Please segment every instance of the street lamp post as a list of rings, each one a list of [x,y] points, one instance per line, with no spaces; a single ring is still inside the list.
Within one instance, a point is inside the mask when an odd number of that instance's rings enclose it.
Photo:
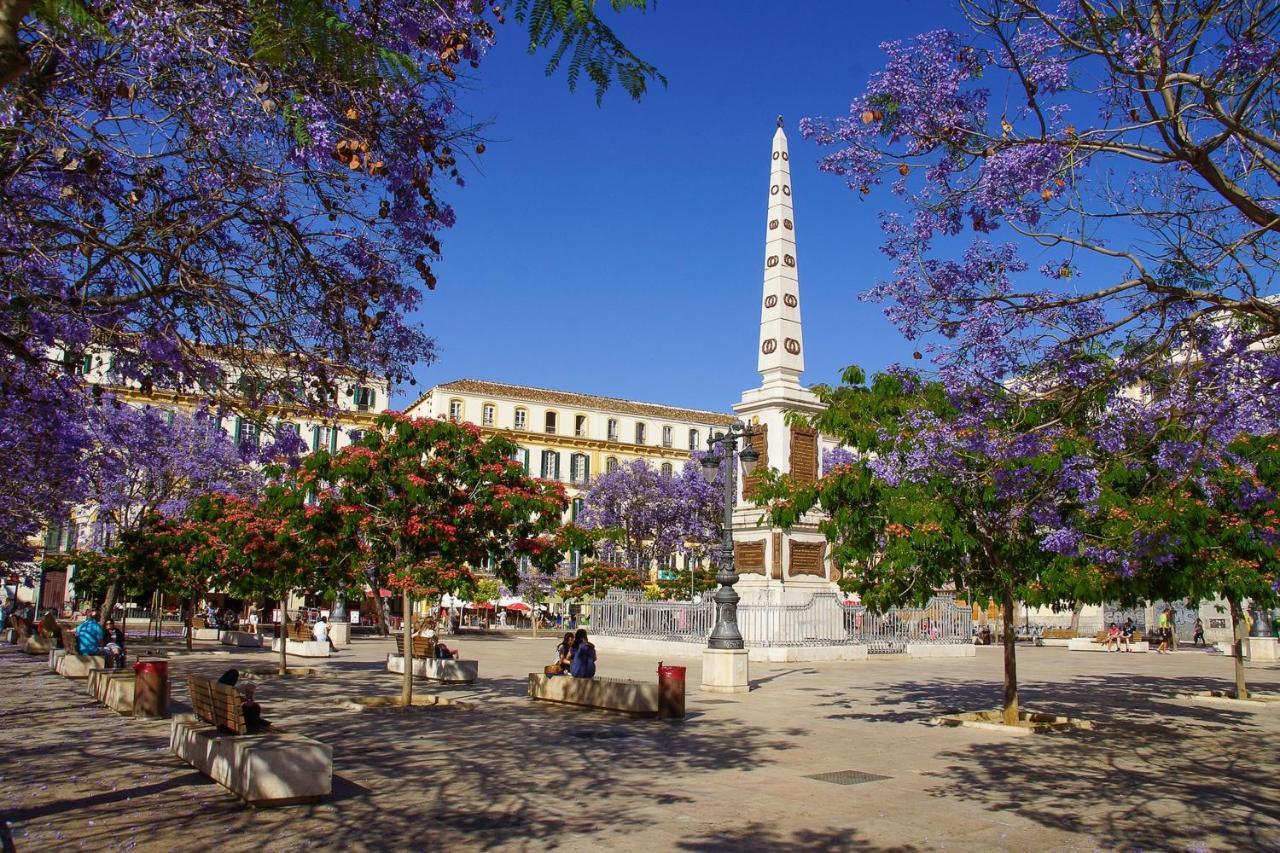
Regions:
[[[733,511],[736,489],[734,457],[740,441],[744,447],[737,455],[741,462],[744,476],[749,476],[754,472],[759,456],[749,440],[757,433],[741,421],[734,421],[725,434],[708,436],[708,453],[702,462],[704,476],[711,483],[717,475],[721,462],[726,463],[723,487],[723,530],[716,577],[719,587],[712,597],[716,607],[716,621],[708,640],[708,649],[739,650],[745,648],[737,620],[737,607],[740,597],[733,588],[739,579],[734,563],[733,526]]]

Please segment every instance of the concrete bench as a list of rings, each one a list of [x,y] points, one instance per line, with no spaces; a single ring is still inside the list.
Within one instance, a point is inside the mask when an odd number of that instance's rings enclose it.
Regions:
[[[322,657],[326,658],[330,656],[330,643],[311,640],[302,641],[293,639],[287,639],[286,654],[302,657]],[[272,643],[272,651],[278,653],[280,649],[281,639],[275,639]]]
[[[222,633],[221,629],[204,627],[192,628],[192,636],[193,640],[200,640],[204,641],[208,640],[215,641],[219,641]]]
[[[104,669],[106,665],[105,657],[101,655],[84,655],[72,654],[64,652],[56,660],[55,667],[58,674],[68,678],[87,678],[92,669]]]
[[[87,690],[90,695],[109,708],[123,714],[132,715],[134,711],[134,699],[136,683],[136,674],[131,670],[94,669],[89,672],[87,683]]]
[[[1070,640],[1067,647],[1071,651],[1106,652],[1108,648],[1105,642],[1099,643],[1095,638],[1081,637]],[[1149,652],[1149,643],[1145,641],[1133,641],[1129,645],[1133,652]],[[1122,643],[1121,652],[1125,649]]]
[[[261,635],[250,632],[224,630],[220,632],[219,640],[221,644],[239,647],[252,647],[256,648],[262,646],[262,639]]]
[[[448,683],[472,683],[478,678],[478,661],[468,660],[425,658],[412,657],[413,674],[415,677]],[[388,672],[404,674],[404,659],[402,655],[388,654],[386,666]]]
[[[274,806],[321,800],[332,792],[332,748],[327,744],[270,726],[260,732],[250,733],[243,716],[240,695],[235,689],[212,680],[189,676],[188,683],[195,714],[176,717],[171,722],[171,751],[249,804],[261,806]]]
[[[657,680],[645,682],[614,678],[574,678],[570,676],[550,676],[540,673],[529,673],[528,678],[528,693],[531,699],[557,702],[607,710],[619,711],[640,716],[655,716],[658,711],[658,684]]]
[[[55,648],[55,644],[53,640],[34,635],[26,638],[20,647],[22,651],[34,655],[47,655],[51,649]]]

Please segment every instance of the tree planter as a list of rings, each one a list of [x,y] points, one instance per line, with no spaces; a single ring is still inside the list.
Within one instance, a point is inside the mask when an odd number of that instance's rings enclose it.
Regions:
[[[976,728],[999,732],[1015,736],[1076,730],[1093,730],[1093,724],[1089,721],[1043,713],[1022,711],[1018,715],[1019,723],[1015,725],[1004,724],[1001,710],[986,711],[952,714],[935,718],[929,722],[935,725]]]
[[[357,697],[347,700],[343,706],[346,710],[360,711],[375,710],[406,710],[400,696],[382,696]],[[417,694],[412,697],[411,707],[446,707],[464,710],[468,710],[472,707],[468,703],[458,702],[443,696]]]
[[[1199,704],[1242,708],[1259,709],[1269,707],[1280,708],[1280,695],[1260,693],[1250,691],[1247,699],[1238,699],[1234,690],[1214,690],[1198,692],[1178,694],[1178,698],[1188,700],[1195,704]]]

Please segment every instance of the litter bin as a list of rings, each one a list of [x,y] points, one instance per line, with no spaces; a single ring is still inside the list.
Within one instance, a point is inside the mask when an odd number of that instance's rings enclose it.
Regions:
[[[138,717],[160,718],[167,717],[169,699],[168,660],[163,658],[147,658],[136,661],[132,666],[136,676],[134,693],[133,714]]]
[[[657,669],[659,685],[658,698],[658,717],[662,719],[676,718],[681,720],[685,715],[685,685],[686,667],[666,665],[660,662]]]

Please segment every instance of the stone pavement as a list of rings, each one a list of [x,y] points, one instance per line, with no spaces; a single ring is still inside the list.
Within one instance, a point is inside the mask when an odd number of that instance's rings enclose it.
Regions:
[[[0,805],[2,849],[423,850],[430,849],[599,850],[1277,850],[1280,843],[1280,709],[1241,710],[1193,705],[1173,698],[1179,692],[1228,686],[1230,659],[1188,650],[1171,656],[1074,653],[1059,648],[1019,649],[1024,706],[1093,719],[1097,730],[1019,738],[979,730],[930,727],[926,722],[941,711],[992,708],[999,697],[1000,650],[980,647],[976,659],[752,665],[753,692],[731,697],[698,694],[700,661],[666,661],[689,666],[689,715],[684,722],[638,720],[580,709],[529,703],[523,676],[553,659],[554,638],[461,637],[457,643],[480,664],[481,680],[472,686],[417,688],[468,702],[470,709],[436,707],[356,712],[343,708],[346,697],[397,693],[399,677],[381,671],[390,640],[363,640],[317,667],[325,672],[315,678],[260,678],[259,698],[273,722],[334,745],[334,796],[325,803],[271,810],[251,810],[168,754],[168,724],[122,718],[90,702],[83,685],[50,674],[39,659],[0,649]],[[228,666],[271,668],[273,655],[211,646],[172,661],[175,704],[185,703],[185,673],[216,676]],[[600,675],[652,678],[658,661],[638,656],[601,655]],[[1250,667],[1252,684],[1280,691],[1280,668]],[[883,777],[846,785],[810,777],[844,771]]]

